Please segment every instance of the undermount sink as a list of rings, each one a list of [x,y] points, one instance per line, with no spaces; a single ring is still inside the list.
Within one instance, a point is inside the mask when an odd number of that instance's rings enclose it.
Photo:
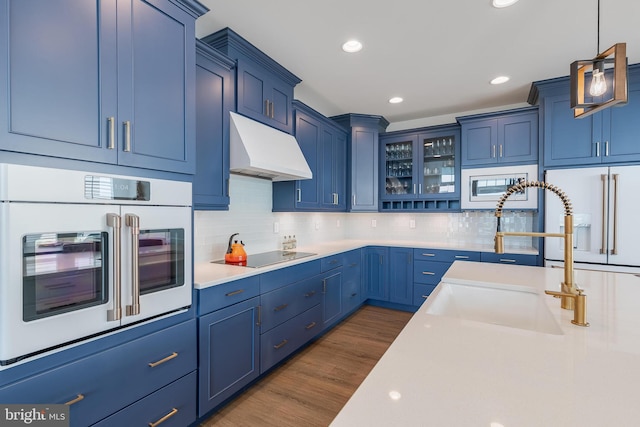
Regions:
[[[453,317],[473,321],[535,331],[550,334],[562,335],[563,333],[546,304],[544,295],[538,293],[533,289],[523,287],[480,284],[441,283],[435,292],[428,299],[426,313],[434,315]]]

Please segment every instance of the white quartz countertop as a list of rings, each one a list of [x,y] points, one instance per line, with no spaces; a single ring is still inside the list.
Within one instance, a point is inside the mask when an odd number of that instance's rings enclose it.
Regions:
[[[493,245],[483,244],[476,244],[457,241],[431,241],[383,240],[341,240],[332,242],[301,246],[295,249],[300,252],[309,252],[317,255],[258,268],[243,267],[231,265],[217,264],[210,262],[199,262],[194,264],[194,288],[201,289],[259,274],[333,255],[355,249],[371,246],[403,247],[414,248],[446,249],[485,252],[494,252]],[[536,248],[510,248],[505,248],[508,253],[515,253],[533,255],[539,254]],[[223,258],[224,254],[219,257],[210,261],[214,261]]]
[[[640,419],[637,389],[640,384],[640,280],[636,275],[575,270],[575,281],[587,293],[587,317],[590,327],[572,326],[573,312],[561,309],[559,300],[545,295],[545,302],[564,334],[558,335],[427,314],[430,298],[423,304],[332,423],[332,427],[362,425],[373,426],[446,426],[519,427],[560,426],[564,427],[605,426],[637,426]],[[455,262],[443,278],[444,283],[493,283],[531,287],[541,294],[546,289],[559,291],[562,269],[467,262]]]

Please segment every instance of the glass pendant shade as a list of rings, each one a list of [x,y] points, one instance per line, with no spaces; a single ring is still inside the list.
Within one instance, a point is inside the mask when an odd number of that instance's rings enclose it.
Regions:
[[[594,69],[592,74],[592,78],[589,92],[592,96],[596,97],[601,96],[605,93],[607,89],[607,85],[605,77],[604,72],[601,68],[594,64]]]

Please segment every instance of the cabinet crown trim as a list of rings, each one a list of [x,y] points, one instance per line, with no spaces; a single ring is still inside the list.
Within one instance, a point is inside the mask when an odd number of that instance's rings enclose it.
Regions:
[[[215,49],[219,50],[236,60],[243,55],[259,64],[261,66],[277,76],[288,84],[292,86],[299,84],[302,80],[282,66],[237,33],[228,27],[202,38],[202,41],[206,43]]]

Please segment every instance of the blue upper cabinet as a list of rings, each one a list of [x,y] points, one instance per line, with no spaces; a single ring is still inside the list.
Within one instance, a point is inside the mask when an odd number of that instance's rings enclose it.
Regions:
[[[237,89],[236,94],[237,112],[258,121],[291,134],[293,130],[292,102],[294,87],[302,81],[229,28],[226,28],[203,38],[204,42],[221,51],[231,58],[237,61]]]
[[[200,41],[197,41],[196,48],[196,147],[198,155],[196,161],[196,172],[193,182],[193,201],[195,209],[210,210],[228,210],[229,200],[228,188],[229,182],[229,136],[230,118],[229,113],[234,107],[235,86],[233,69],[236,63]]]
[[[314,178],[306,180],[273,182],[273,211],[344,211],[346,207],[346,161],[347,149],[346,144],[347,134],[334,123],[319,113],[299,101],[294,101],[295,137],[312,172]]]
[[[389,123],[384,117],[359,114],[346,114],[330,118],[347,130],[347,194],[346,207],[347,211],[378,211],[379,191],[379,134],[385,130]]]
[[[542,137],[544,152],[544,167],[571,166],[640,161],[640,146],[637,142],[637,137],[640,133],[640,95],[640,66],[636,65],[628,67],[628,104],[609,108],[583,118],[576,119],[570,106],[570,87],[568,78],[553,79],[534,83],[528,101],[533,104],[539,102],[543,133]]]
[[[400,210],[432,211],[437,210],[460,210],[460,125],[454,124],[392,132],[381,135],[380,140],[380,197],[381,211]]]
[[[158,0],[98,1],[71,0],[61,3],[39,0],[30,1],[0,0],[0,20],[5,31],[0,34],[0,56],[7,59],[8,66],[0,68],[0,80],[8,90],[2,92],[0,100],[0,149],[26,153],[192,174],[195,169],[195,95],[193,91],[195,58],[195,18],[207,10],[196,1],[182,0],[182,7],[170,2]]]
[[[508,165],[532,163],[536,163],[538,159],[538,116],[537,107],[529,107],[527,108],[495,113],[470,116],[456,118],[461,125],[462,167],[477,166]]]

